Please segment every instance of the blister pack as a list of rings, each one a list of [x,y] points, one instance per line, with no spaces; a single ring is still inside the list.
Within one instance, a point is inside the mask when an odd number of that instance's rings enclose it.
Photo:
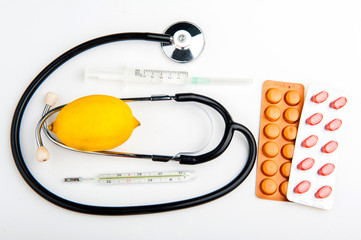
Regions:
[[[300,115],[302,110],[304,94],[304,87],[302,84],[274,81],[269,80],[264,82],[262,92],[262,99],[260,119],[259,146],[257,167],[256,194],[259,198],[272,200],[287,201],[286,197],[292,157],[293,157],[294,147]]]
[[[298,203],[320,208],[327,209],[332,207],[335,189],[335,183],[337,168],[337,154],[342,141],[341,137],[344,121],[343,117],[347,100],[344,94],[340,92],[323,85],[317,84],[311,84],[306,95],[302,112],[296,140],[289,181],[287,195],[288,200]]]

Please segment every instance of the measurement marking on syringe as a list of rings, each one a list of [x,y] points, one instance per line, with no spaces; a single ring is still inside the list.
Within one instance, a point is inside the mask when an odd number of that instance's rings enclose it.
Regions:
[[[143,72],[143,74],[149,73],[153,74],[157,73],[158,74],[175,74],[173,75],[177,74],[178,76],[181,75],[186,75],[184,76],[188,77],[188,72],[184,71],[174,71],[162,70],[158,70],[144,69]],[[140,69],[136,69],[136,71],[140,72]]]

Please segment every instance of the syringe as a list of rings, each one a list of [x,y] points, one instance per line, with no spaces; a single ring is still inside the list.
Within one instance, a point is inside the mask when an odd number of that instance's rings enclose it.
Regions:
[[[149,69],[131,68],[123,67],[119,72],[115,72],[103,71],[95,69],[90,68],[85,70],[85,80],[109,80],[125,82],[136,83],[146,83],[179,84],[177,85],[186,84],[248,84],[253,82],[253,80],[249,78],[224,78],[202,77],[192,76],[186,71],[179,71],[159,70]]]
[[[162,183],[181,182],[185,182],[191,180],[195,178],[195,173],[192,171],[160,171],[156,172],[146,172],[124,173],[119,173],[101,174],[96,177],[90,178],[77,177],[73,178],[65,178],[63,182],[75,182],[92,181],[96,181],[100,184],[106,185],[115,184],[120,184],[143,183]]]

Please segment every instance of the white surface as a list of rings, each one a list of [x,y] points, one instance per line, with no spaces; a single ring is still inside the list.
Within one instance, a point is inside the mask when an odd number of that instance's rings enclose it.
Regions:
[[[327,239],[360,239],[359,226],[361,187],[360,175],[361,163],[358,153],[360,130],[359,125],[361,42],[361,4],[357,1],[137,1],[15,1],[2,0],[0,4],[1,37],[0,52],[3,87],[1,93],[1,148],[0,187],[0,239],[100,239],[290,239],[320,238]],[[344,144],[340,150],[337,189],[333,208],[327,211],[291,203],[262,200],[255,196],[255,168],[243,184],[224,198],[193,208],[158,214],[113,217],[85,215],[60,208],[41,198],[23,181],[13,162],[9,141],[9,131],[13,112],[20,97],[30,82],[45,66],[62,53],[80,43],[96,37],[117,32],[138,31],[161,32],[171,24],[181,20],[192,21],[201,27],[206,36],[206,46],[202,55],[193,63],[182,65],[170,62],[162,53],[156,43],[144,42],[115,43],[86,52],[65,64],[42,85],[34,96],[24,117],[22,128],[22,149],[30,169],[42,184],[66,198],[78,201],[112,205],[121,204],[127,205],[169,201],[200,194],[216,189],[232,179],[242,165],[246,156],[244,139],[237,134],[230,147],[221,157],[208,163],[191,167],[199,173],[198,180],[178,185],[143,185],[120,188],[105,188],[90,183],[83,185],[66,185],[61,183],[61,178],[94,173],[108,172],[110,168],[123,171],[188,169],[175,163],[156,163],[145,160],[114,159],[78,156],[57,148],[47,142],[52,157],[47,163],[38,163],[35,159],[34,125],[41,114],[44,95],[50,90],[60,95],[59,104],[90,93],[106,93],[121,97],[144,96],[159,93],[194,92],[209,96],[221,102],[229,111],[235,120],[247,126],[258,139],[258,132],[261,85],[267,79],[304,83],[306,90],[310,82],[324,83],[348,93],[350,113]],[[142,123],[142,128],[136,129],[131,140],[124,145],[127,150],[143,152],[189,150],[202,144],[208,136],[208,125],[203,126],[204,115],[195,108],[169,104],[161,105],[135,105],[133,111]],[[247,86],[141,86],[137,85],[111,86],[106,84],[84,85],[82,72],[86,66],[116,67],[125,61],[140,67],[159,68],[191,71],[200,76],[223,77],[251,77],[255,79],[254,84]],[[188,143],[186,136],[190,131],[195,137]],[[214,135],[219,136],[221,130],[217,125]],[[174,127],[184,122],[183,127]]]

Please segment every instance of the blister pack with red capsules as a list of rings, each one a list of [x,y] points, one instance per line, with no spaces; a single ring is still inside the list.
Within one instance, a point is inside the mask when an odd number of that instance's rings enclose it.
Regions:
[[[311,84],[306,95],[300,121],[296,140],[289,181],[287,195],[288,200],[294,202],[324,209],[329,209],[332,207],[335,191],[336,174],[338,166],[338,153],[342,144],[342,140],[345,111],[347,111],[347,99],[345,94],[326,86],[318,84]]]

